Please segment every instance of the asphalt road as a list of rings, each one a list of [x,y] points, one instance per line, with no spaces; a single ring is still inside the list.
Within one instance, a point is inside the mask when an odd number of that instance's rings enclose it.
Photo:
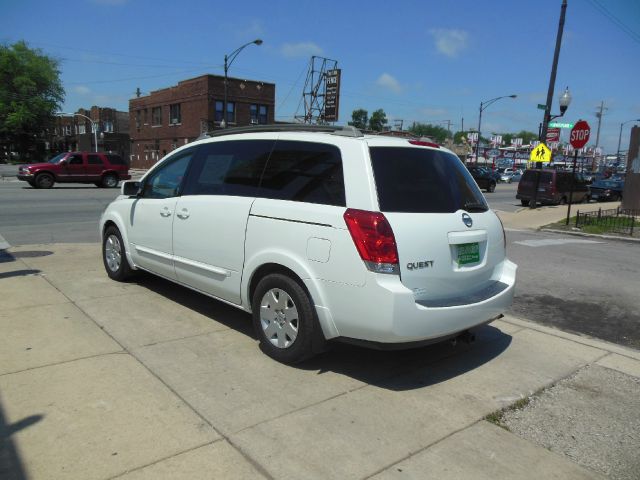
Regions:
[[[511,310],[512,314],[540,323],[576,333],[581,333],[623,345],[640,348],[640,314],[638,308],[638,293],[640,289],[640,244],[560,235],[551,233],[530,231],[507,231],[507,255],[519,266],[515,298]]]
[[[511,313],[536,322],[634,347],[640,349],[640,318],[637,305],[637,293],[640,289],[640,264],[639,245],[615,241],[585,243],[585,239],[531,231],[507,231],[508,256],[519,265],[516,295]],[[98,242],[97,222],[101,213],[112,199],[118,195],[120,189],[103,189],[90,185],[57,185],[51,190],[34,190],[24,182],[0,181],[0,249],[4,240],[11,245],[21,245],[45,243],[75,243]],[[494,210],[514,211],[521,207],[515,200],[516,184],[500,184],[494,193],[489,193],[485,196]]]

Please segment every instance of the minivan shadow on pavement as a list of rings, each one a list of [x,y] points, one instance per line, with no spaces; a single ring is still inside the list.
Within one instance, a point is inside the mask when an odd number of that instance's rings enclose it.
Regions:
[[[308,360],[290,367],[308,371],[317,371],[318,376],[329,371],[347,376],[367,384],[394,391],[401,391],[418,389],[441,383],[475,369],[497,357],[508,348],[512,340],[511,336],[490,325],[485,325],[472,330],[475,334],[477,341],[470,345],[459,341],[455,346],[449,340],[412,349],[387,351],[366,348],[332,340],[327,351]],[[261,355],[251,319],[249,314],[186,288],[150,274],[140,273],[131,281],[227,327],[256,340],[255,346],[256,352]],[[264,355],[264,362],[271,362],[275,361]]]
[[[43,415],[32,415],[10,425],[8,424],[1,404],[0,405],[0,477],[4,480],[26,480],[27,478],[22,462],[17,449],[12,439],[12,435],[23,429],[29,427],[43,419]]]

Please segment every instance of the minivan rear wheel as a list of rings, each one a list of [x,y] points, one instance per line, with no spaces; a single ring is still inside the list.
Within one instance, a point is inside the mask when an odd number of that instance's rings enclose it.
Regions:
[[[259,339],[261,349],[269,356],[282,363],[294,364],[306,359],[313,355],[312,342],[314,328],[316,324],[314,309],[308,295],[298,282],[283,274],[268,274],[258,284],[252,297],[252,312],[254,328]]]

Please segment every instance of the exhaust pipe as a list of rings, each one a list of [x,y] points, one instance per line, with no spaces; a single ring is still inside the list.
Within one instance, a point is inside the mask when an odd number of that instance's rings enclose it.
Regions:
[[[475,342],[476,338],[475,334],[468,330],[463,332],[455,337],[453,337],[450,341],[452,347],[456,347],[459,342],[469,345],[473,344]]]

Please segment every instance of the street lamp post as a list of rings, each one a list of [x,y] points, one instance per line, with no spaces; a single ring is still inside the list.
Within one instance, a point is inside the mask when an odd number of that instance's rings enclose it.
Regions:
[[[221,128],[226,128],[227,106],[228,84],[228,70],[231,65],[239,53],[246,47],[252,44],[260,45],[264,42],[260,39],[256,39],[243,45],[224,57],[224,92],[223,113],[223,117],[220,124]]]
[[[502,96],[494,98],[484,102],[480,103],[479,111],[478,134],[478,138],[476,144],[476,150],[475,154],[476,158],[476,165],[478,162],[479,148],[479,144],[481,136],[481,126],[482,112],[488,107],[497,101],[504,98],[516,98],[518,95],[512,94],[513,95]]]
[[[633,119],[621,123],[620,128],[619,139],[618,144],[616,157],[618,162],[620,161],[620,155],[621,139],[623,127],[626,124],[632,122],[640,122],[640,119]]]
[[[550,113],[556,78],[557,67],[562,40],[567,4],[567,0],[562,1],[558,30],[556,39],[556,43],[552,65],[545,108],[542,125],[540,130],[539,141],[545,143],[547,131],[551,115]]]
[[[79,116],[84,118],[90,121],[93,133],[94,133],[95,148],[95,152],[98,152],[97,130],[97,127],[94,121],[89,117],[85,115],[77,113],[67,113],[61,112],[56,115],[68,115]]]

